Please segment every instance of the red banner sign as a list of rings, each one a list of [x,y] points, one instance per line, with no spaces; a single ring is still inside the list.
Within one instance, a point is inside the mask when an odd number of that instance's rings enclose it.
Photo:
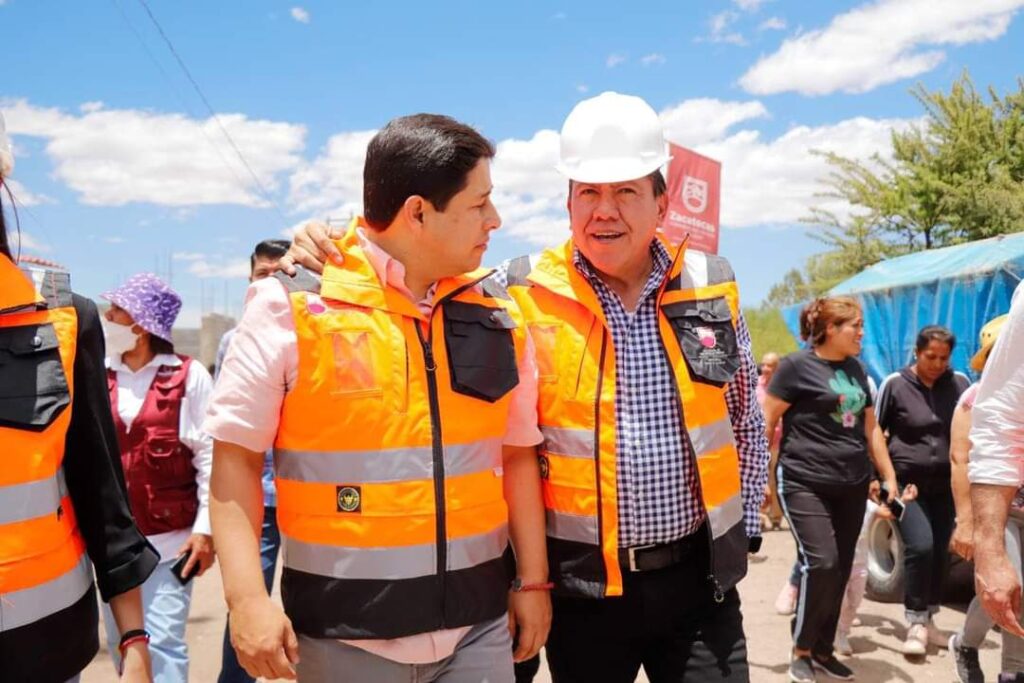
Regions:
[[[662,229],[671,241],[680,243],[688,233],[690,237],[688,247],[711,253],[717,253],[719,242],[719,219],[721,166],[719,162],[677,145],[670,144],[671,159],[667,181],[667,188],[669,199],[668,211]]]

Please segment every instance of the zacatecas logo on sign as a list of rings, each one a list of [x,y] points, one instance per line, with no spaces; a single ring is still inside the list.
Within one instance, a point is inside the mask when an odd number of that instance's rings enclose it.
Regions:
[[[703,156],[691,150],[672,144],[670,148],[672,157],[669,167],[667,182],[669,205],[662,230],[671,242],[678,243],[689,237],[688,248],[717,254],[719,242],[719,222],[721,165],[718,161]]]

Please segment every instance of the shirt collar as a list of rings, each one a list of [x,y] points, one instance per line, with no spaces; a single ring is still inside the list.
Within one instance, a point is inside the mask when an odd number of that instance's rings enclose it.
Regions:
[[[355,230],[360,246],[382,284],[389,286],[397,290],[416,304],[416,299],[405,283],[406,270],[404,265],[381,247],[367,238],[364,228],[360,227]],[[434,282],[425,294],[424,301],[432,301],[438,284]]]
[[[672,258],[667,249],[657,238],[651,241],[650,249],[652,257],[652,269],[639,300],[644,300],[657,289],[666,277],[672,264]],[[597,289],[601,291],[610,291],[606,284],[600,278],[596,269],[574,244],[573,249],[573,263],[577,270]]]
[[[123,372],[131,374],[136,374],[148,368],[165,366],[172,367],[178,367],[182,365],[182,361],[177,355],[171,354],[156,354],[148,363],[140,368],[136,371],[132,371],[128,366],[124,364],[121,356],[115,357],[106,356],[106,364],[109,369],[118,372]]]

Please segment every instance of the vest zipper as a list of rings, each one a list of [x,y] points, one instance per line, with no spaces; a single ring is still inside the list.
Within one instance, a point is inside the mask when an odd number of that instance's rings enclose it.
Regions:
[[[424,353],[432,436],[432,446],[433,476],[436,512],[437,564],[436,570],[440,584],[441,627],[445,625],[447,554],[446,510],[445,481],[446,475],[436,372],[437,367],[433,353],[432,338],[433,333],[432,322],[435,313],[445,301],[453,298],[477,284],[493,274],[493,269],[482,277],[460,287],[435,302],[427,318],[428,331],[425,339],[420,323],[413,321]]]
[[[444,451],[442,437],[436,373],[437,368],[432,349],[432,327],[428,334],[428,338],[424,338],[420,323],[414,322],[424,354],[432,435],[433,476],[436,512],[437,572],[440,585],[440,594],[442,627],[445,621],[447,547]],[[428,326],[433,315],[428,318]]]

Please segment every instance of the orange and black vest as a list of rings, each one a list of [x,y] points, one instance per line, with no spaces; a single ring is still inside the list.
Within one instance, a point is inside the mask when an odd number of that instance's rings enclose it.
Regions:
[[[404,294],[382,284],[360,246],[353,227],[338,244],[345,257],[344,266],[327,265],[317,294],[308,274],[291,279],[279,274],[289,292],[298,345],[298,378],[284,398],[274,449],[279,524],[283,539],[282,598],[296,631],[309,636],[354,639],[390,638],[480,623],[505,613],[510,577],[507,509],[502,490],[502,449],[512,389],[519,383],[518,362],[525,350],[521,316],[505,290],[480,271],[438,282],[432,312],[426,316]]]
[[[615,350],[601,303],[588,281],[574,267],[572,242],[533,257],[521,257],[509,263],[508,290],[522,310],[537,351],[539,378],[539,421],[545,440],[540,453],[547,522],[548,550],[552,578],[559,592],[593,598],[622,595],[622,577],[619,560],[615,394],[616,386]],[[739,313],[738,292],[733,272],[725,259],[665,243],[674,261],[657,294],[658,322],[664,359],[673,371],[687,438],[696,456],[700,496],[707,514],[711,564],[710,579],[718,595],[735,585],[746,574],[748,542],[744,528],[738,455],[724,392],[740,364],[735,327]]]
[[[92,571],[64,479],[62,464],[74,390],[73,373],[78,325],[67,274],[50,270],[21,271],[10,259],[0,253],[0,442],[4,454],[0,473],[0,649],[6,662],[9,657],[47,657],[38,647],[40,628],[50,634],[79,632],[73,648],[85,643],[83,668],[96,649],[95,602],[91,600]],[[88,612],[91,622],[76,618]],[[61,681],[78,672],[68,670]]]
[[[180,414],[192,358],[179,354],[180,366],[159,366],[138,413],[128,429],[118,411],[118,395],[117,372],[107,368],[107,383],[131,511],[140,530],[148,536],[192,527],[197,516],[199,504],[196,478],[197,472],[193,464],[194,452],[180,440]]]

